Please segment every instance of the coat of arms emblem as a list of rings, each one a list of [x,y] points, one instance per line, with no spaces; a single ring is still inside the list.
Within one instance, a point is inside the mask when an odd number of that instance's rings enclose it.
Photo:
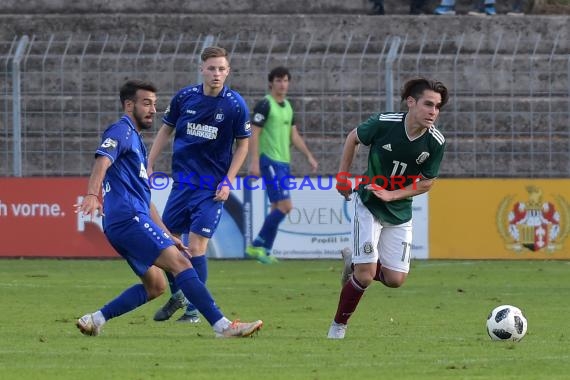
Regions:
[[[497,214],[497,224],[498,230],[508,249],[519,252],[525,249],[534,252],[543,250],[550,253],[560,249],[564,241],[570,232],[570,208],[568,202],[560,195],[555,195],[553,201],[544,200],[542,190],[536,186],[527,186],[528,199],[525,201],[521,200],[513,202],[513,196],[506,196],[500,204]]]

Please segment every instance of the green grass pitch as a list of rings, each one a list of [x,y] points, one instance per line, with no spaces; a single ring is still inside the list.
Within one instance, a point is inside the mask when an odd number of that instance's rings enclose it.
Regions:
[[[137,280],[125,262],[118,260],[97,261],[83,260],[0,260],[0,379],[271,379],[567,379],[570,375],[570,330],[569,325],[570,261],[415,261],[406,285],[399,289],[389,289],[373,283],[350,322],[346,338],[341,341],[327,340],[326,334],[337,305],[341,259],[334,261],[284,261],[276,265],[266,266],[250,261],[210,261],[209,287],[225,314],[231,319],[263,319],[266,325],[256,337],[243,339],[216,339],[208,324],[190,325],[170,321],[158,323],[151,320],[155,311],[167,298],[166,294],[135,311],[109,322],[100,337],[84,337],[76,329],[73,322],[83,314],[95,310]],[[490,310],[499,304],[513,304],[521,308],[529,321],[528,333],[520,343],[492,342],[486,334],[485,321]]]

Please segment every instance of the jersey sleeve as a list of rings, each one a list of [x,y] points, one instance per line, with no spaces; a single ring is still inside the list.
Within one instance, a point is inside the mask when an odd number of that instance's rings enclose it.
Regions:
[[[244,99],[238,94],[236,92],[235,95],[238,100],[238,106],[236,110],[234,125],[234,131],[236,138],[240,139],[247,138],[251,137],[251,128],[249,115],[249,111]]]
[[[178,93],[172,99],[169,105],[165,111],[164,115],[162,119],[163,123],[172,127],[175,127],[178,119],[180,115],[180,102],[179,100],[182,94]]]
[[[264,98],[257,103],[254,107],[252,121],[253,125],[260,127],[263,127],[269,115],[270,103],[268,99]]]
[[[126,137],[126,129],[127,127],[119,125],[115,125],[110,127],[103,133],[102,137],[102,141],[95,153],[95,156],[106,156],[114,163],[115,161],[125,149],[126,145],[125,141]]]
[[[420,166],[421,174],[427,179],[433,179],[438,177],[439,173],[440,166],[444,155],[446,144],[445,140],[433,139],[432,144],[430,155],[426,161]]]
[[[360,142],[364,145],[368,146],[373,142],[376,135],[379,132],[380,128],[378,128],[380,124],[379,118],[379,114],[374,114],[367,120],[358,126],[356,130],[357,135]]]

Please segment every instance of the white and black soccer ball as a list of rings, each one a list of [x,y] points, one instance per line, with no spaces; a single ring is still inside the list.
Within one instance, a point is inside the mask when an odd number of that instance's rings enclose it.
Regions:
[[[493,309],[489,315],[486,323],[488,335],[490,336],[492,340],[508,341],[512,341],[516,342],[521,340],[525,335],[527,331],[527,320],[520,309],[511,305],[502,305]]]

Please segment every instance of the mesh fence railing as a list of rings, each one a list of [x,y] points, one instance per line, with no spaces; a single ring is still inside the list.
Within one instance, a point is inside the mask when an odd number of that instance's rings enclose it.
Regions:
[[[525,36],[491,39],[483,35],[442,36],[437,40],[413,40],[403,36],[345,38],[314,41],[310,36],[249,34],[242,36],[184,35],[154,39],[107,35],[54,35],[45,40],[30,36],[20,63],[21,88],[15,90],[13,80],[13,61],[20,38],[0,42],[1,97],[0,112],[2,159],[0,165],[0,176],[14,176],[14,149],[15,95],[20,103],[22,176],[55,176],[88,175],[101,131],[121,114],[117,90],[127,78],[151,79],[159,88],[159,107],[165,109],[172,95],[180,88],[200,80],[198,73],[199,55],[204,46],[213,44],[225,47],[230,52],[232,71],[229,84],[243,95],[250,107],[267,92],[267,72],[276,65],[289,66],[293,76],[290,92],[300,130],[320,162],[321,174],[335,173],[346,133],[374,112],[389,109],[400,110],[399,89],[409,77],[420,75],[442,80],[451,90],[450,104],[442,111],[438,125],[449,143],[441,174],[447,177],[566,177],[570,175],[569,138],[570,104],[570,43],[557,37],[551,40]],[[305,174],[309,168],[302,156],[296,152],[293,156],[294,174]],[[169,155],[164,153],[156,169],[169,169]],[[362,155],[353,170],[362,170],[366,163]],[[147,133],[147,143],[152,143],[153,133]]]

